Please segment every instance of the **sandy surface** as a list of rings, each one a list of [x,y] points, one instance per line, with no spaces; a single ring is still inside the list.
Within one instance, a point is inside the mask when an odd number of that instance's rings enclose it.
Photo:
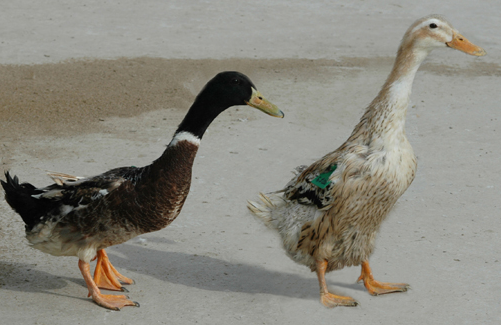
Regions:
[[[109,249],[110,259],[121,272],[137,281],[128,294],[142,306],[115,312],[98,307],[86,295],[87,291],[74,257],[51,257],[27,246],[22,220],[0,199],[0,324],[195,324],[423,324],[498,324],[501,318],[501,222],[498,215],[501,178],[499,113],[501,68],[500,3],[492,1],[402,1],[353,1],[348,4],[302,1],[203,2],[199,1],[122,1],[118,3],[95,1],[69,5],[56,1],[23,0],[1,5],[0,22],[0,165],[38,186],[49,183],[45,169],[89,177],[117,166],[146,165],[159,156],[200,88],[218,71],[237,70],[247,73],[266,97],[285,111],[286,119],[274,119],[248,107],[237,107],[224,112],[208,129],[195,163],[192,190],[180,217],[167,228]],[[354,297],[362,304],[355,308],[325,309],[319,302],[316,274],[286,258],[277,236],[252,217],[245,208],[246,199],[254,199],[259,191],[278,190],[290,179],[293,167],[310,163],[343,142],[387,76],[399,42],[406,28],[416,19],[430,13],[442,13],[470,40],[486,49],[488,56],[477,59],[452,50],[434,51],[416,76],[406,130],[418,158],[418,175],[382,227],[371,262],[375,276],[382,281],[407,282],[413,287],[409,292],[372,298],[356,280],[361,269],[349,268],[328,274],[328,284],[334,292]]]

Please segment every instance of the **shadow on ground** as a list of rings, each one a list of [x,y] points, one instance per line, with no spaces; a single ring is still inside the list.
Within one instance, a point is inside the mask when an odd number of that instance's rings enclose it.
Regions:
[[[111,261],[124,275],[133,277],[128,271],[139,273],[164,281],[204,290],[247,293],[262,293],[281,296],[318,299],[318,284],[316,276],[304,277],[300,275],[268,270],[261,266],[239,263],[234,263],[212,257],[175,252],[161,251],[141,245],[131,244],[124,244],[114,247],[108,251]],[[8,290],[28,292],[40,292],[59,295],[50,291],[65,288],[69,281],[85,287],[84,278],[61,277],[36,269],[36,266],[24,263],[8,263],[0,261],[0,287],[4,290]],[[363,286],[355,283],[351,284],[335,282],[328,282],[332,289],[341,288],[347,288],[363,291]],[[72,298],[85,299],[78,291]],[[162,238],[150,238],[149,241],[166,241]],[[67,267],[77,267],[76,261]]]

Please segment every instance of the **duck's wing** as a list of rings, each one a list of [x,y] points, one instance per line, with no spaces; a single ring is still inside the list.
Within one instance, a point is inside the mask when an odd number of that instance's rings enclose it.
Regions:
[[[52,178],[55,183],[46,187],[36,189],[40,193],[32,196],[36,198],[60,201],[65,205],[69,205],[77,209],[87,205],[91,202],[99,199],[107,195],[119,187],[125,182],[132,182],[134,185],[144,172],[144,168],[128,167],[121,167],[109,171],[102,174],[91,177],[81,177],[60,173],[48,172],[48,176]]]
[[[296,168],[296,176],[285,186],[284,193],[284,197],[289,200],[294,200],[303,205],[315,205],[319,210],[331,205],[333,198],[333,186],[337,183],[338,173],[335,173],[337,169],[336,159],[337,155],[331,155],[326,156],[320,160],[309,166],[300,166]]]
[[[335,199],[344,191],[346,186],[350,187],[356,185],[356,180],[360,178],[367,171],[365,167],[369,150],[368,146],[357,141],[347,141],[335,151],[329,153],[308,167],[304,166],[300,166],[296,169],[297,173],[293,179],[287,184],[284,190],[284,197],[289,200],[295,200],[299,203],[305,205],[315,205],[319,209],[327,209],[333,205]],[[357,136],[365,130],[361,127],[357,126],[352,136],[349,140],[356,139]]]
[[[85,177],[74,176],[72,175],[56,172],[47,171],[47,175],[58,185],[63,185],[64,183],[68,183],[75,182],[79,180],[85,179]]]
[[[66,174],[50,172],[49,176],[56,182],[46,187],[38,188],[28,183],[19,183],[17,176],[11,177],[7,171],[6,175],[6,181],[1,181],[5,191],[5,197],[10,206],[18,213],[20,214],[26,224],[27,230],[31,229],[37,224],[52,216],[63,217],[72,211],[84,208],[91,202],[102,199],[125,183],[130,183],[135,184],[141,177],[146,168],[126,167],[114,169],[102,174],[87,178],[74,176]]]
[[[320,245],[320,243],[328,234],[332,230],[330,217],[326,219],[327,211],[334,203],[335,185],[339,180],[339,176],[336,174],[337,166],[334,159],[326,159],[324,158],[309,166],[300,166],[296,168],[297,174],[285,187],[284,198],[290,201],[303,205],[316,206],[316,211],[310,220],[301,225],[301,231],[298,240],[296,249],[313,256]]]
[[[336,172],[337,166],[334,159],[326,159],[324,158],[308,167],[302,166],[296,168],[297,174],[285,187],[284,199],[303,205],[316,206],[316,211],[312,216],[311,220],[306,222],[301,225],[301,231],[298,240],[296,249],[301,250],[307,254],[314,255],[321,242],[328,234],[332,230],[330,217],[326,219],[327,211],[334,203],[335,192],[335,184],[339,181],[339,177]]]
[[[328,154],[318,161],[306,168],[302,168],[299,174],[287,184],[284,195],[286,199],[305,205],[314,205],[319,210],[314,219],[303,224],[297,247],[313,256],[320,243],[333,229],[334,220],[339,217],[331,207],[339,204],[343,205],[348,204],[349,193],[358,193],[359,189],[370,176],[364,164],[367,156],[367,147],[362,145],[354,144],[352,145],[345,145],[333,152]]]

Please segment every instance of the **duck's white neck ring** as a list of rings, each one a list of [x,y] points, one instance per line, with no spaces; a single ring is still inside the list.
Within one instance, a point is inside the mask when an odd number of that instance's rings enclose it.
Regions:
[[[171,147],[176,145],[181,141],[187,141],[197,146],[199,146],[201,141],[199,137],[196,136],[190,132],[185,131],[181,131],[181,132],[176,133],[168,146],[169,147]]]

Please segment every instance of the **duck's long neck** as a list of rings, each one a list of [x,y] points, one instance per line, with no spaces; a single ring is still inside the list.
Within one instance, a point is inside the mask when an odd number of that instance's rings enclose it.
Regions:
[[[191,169],[202,138],[205,132],[211,123],[225,108],[219,107],[212,104],[207,104],[199,95],[188,111],[185,117],[178,127],[171,141],[160,158],[153,162],[150,168],[160,170],[175,174],[177,169],[183,169],[184,174],[189,167],[190,171],[189,177],[191,178]],[[166,169],[165,164],[171,164],[170,170]],[[174,163],[169,163],[174,160]]]
[[[217,101],[200,100],[200,94],[190,108],[185,117],[178,127],[176,134],[183,132],[188,132],[192,134],[201,139],[203,135],[209,126],[218,115],[227,108],[213,103]]]
[[[178,127],[171,141],[164,152],[161,157],[152,164],[152,168],[164,170],[163,165],[174,159],[177,161],[169,168],[177,169],[181,168],[185,169],[189,167],[191,169],[197,151],[204,133],[212,122],[225,108],[212,104],[207,104],[205,100],[200,100],[200,94],[188,111],[185,117]],[[176,173],[171,170],[170,173]]]
[[[364,116],[368,125],[372,132],[381,133],[385,133],[389,132],[394,133],[405,134],[405,120],[413,83],[416,72],[428,53],[426,50],[413,48],[412,44],[402,44],[399,50],[392,70],[384,85],[378,95],[369,106]]]
[[[201,140],[205,132],[214,119],[223,111],[227,108],[211,104],[207,104],[205,100],[201,100],[202,96],[199,95],[188,111],[185,117],[178,127],[171,141],[160,158],[155,161],[152,166],[161,165],[172,156],[180,160],[176,163],[180,167],[184,167],[189,166],[190,170],[192,165]],[[179,150],[178,146],[185,149],[183,150]],[[186,152],[188,150],[191,152]]]

